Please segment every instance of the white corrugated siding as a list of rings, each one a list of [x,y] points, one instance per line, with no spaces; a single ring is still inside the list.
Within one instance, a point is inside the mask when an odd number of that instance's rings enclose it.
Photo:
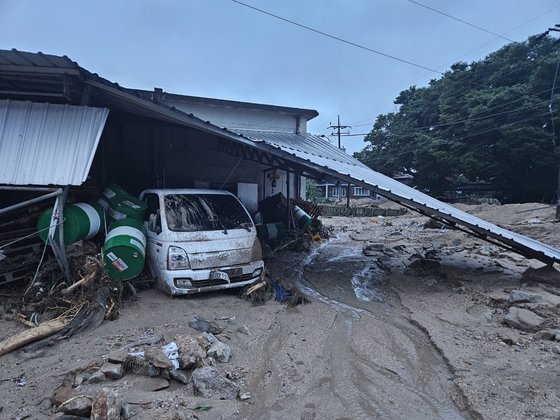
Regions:
[[[0,100],[0,184],[15,185],[80,185],[86,180],[109,112],[106,108],[38,103],[27,101]]]

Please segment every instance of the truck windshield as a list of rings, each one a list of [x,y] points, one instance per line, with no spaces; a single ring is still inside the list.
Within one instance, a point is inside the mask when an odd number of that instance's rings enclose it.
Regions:
[[[173,231],[185,232],[204,231],[223,230],[227,232],[228,229],[245,228],[248,224],[252,227],[252,222],[244,208],[236,198],[230,195],[212,194],[169,194],[164,197],[166,219],[168,228]]]

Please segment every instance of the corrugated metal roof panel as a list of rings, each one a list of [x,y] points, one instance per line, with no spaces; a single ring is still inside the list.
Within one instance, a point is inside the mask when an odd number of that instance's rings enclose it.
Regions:
[[[373,170],[335,147],[310,134],[301,135],[291,134],[247,131],[241,134],[255,142],[263,142],[291,156],[301,163],[318,168],[329,174],[357,184],[361,186],[373,188],[377,193],[416,209],[426,214],[466,228],[467,232],[483,239],[495,241],[521,254],[547,262],[560,262],[560,250],[535,240],[507,230],[462,211],[456,208]]]
[[[0,65],[13,65],[22,66],[45,67],[51,67],[69,69],[76,69],[78,68],[77,64],[65,56],[58,56],[40,53],[34,53],[19,51],[14,49],[10,50],[0,50]]]
[[[22,101],[0,100],[0,184],[17,185],[80,185],[85,181],[93,160],[109,111],[108,109],[82,106],[60,105]]]
[[[228,129],[256,142],[261,141],[271,145],[305,153],[313,157],[317,156],[327,159],[345,163],[349,165],[360,167],[369,168],[362,163],[347,154],[342,150],[335,147],[322,138],[308,133],[302,134],[252,130],[234,129]]]

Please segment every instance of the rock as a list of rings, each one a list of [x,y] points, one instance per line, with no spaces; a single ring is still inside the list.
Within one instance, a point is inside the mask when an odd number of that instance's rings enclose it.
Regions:
[[[142,408],[135,407],[134,405],[125,402],[122,406],[121,411],[121,417],[125,420],[126,420],[130,419],[136,415],[141,411],[142,411]]]
[[[94,373],[88,378],[88,383],[93,384],[103,382],[106,380],[106,374],[100,371],[98,371]]]
[[[509,297],[509,302],[513,304],[520,303],[539,303],[543,302],[543,298],[540,295],[519,290],[511,290]]]
[[[168,388],[169,386],[170,385],[168,380],[163,378],[154,378],[153,381],[152,387],[152,391],[157,391]]]
[[[91,374],[92,373],[86,372],[80,372],[76,374],[76,375],[73,382],[73,386],[74,388],[89,380],[88,379],[90,378]]]
[[[63,384],[55,389],[51,398],[51,402],[57,407],[74,396],[74,392],[70,383],[65,380]]]
[[[533,332],[538,331],[540,326],[544,323],[545,319],[536,314],[530,310],[513,307],[510,307],[509,312],[505,315],[504,320],[505,323],[510,326],[521,330],[529,332]]]
[[[120,420],[123,401],[114,391],[106,388],[103,388],[96,393],[91,410],[91,420]]]
[[[418,259],[416,259],[409,264],[405,270],[405,274],[418,276],[423,277],[434,275],[445,276],[441,269],[441,263],[434,259],[426,259],[422,257]]]
[[[444,229],[448,226],[447,225],[434,219],[430,219],[424,223],[423,228],[424,229]]]
[[[205,366],[206,367],[199,368],[193,371],[192,376],[194,395],[209,398],[231,400],[236,399],[238,392],[238,388],[236,384],[222,376],[216,368]]]
[[[144,357],[147,362],[153,365],[158,368],[165,369],[172,369],[173,365],[169,359],[161,349],[155,347],[151,347],[144,351]]]
[[[219,341],[217,337],[210,333],[203,333],[202,335],[210,345],[214,344],[215,342]],[[207,347],[203,344],[202,345],[203,347]],[[200,341],[199,342],[200,344]]]
[[[86,396],[78,396],[69,400],[64,404],[60,405],[57,410],[58,411],[63,413],[72,415],[85,417],[89,417],[92,409],[92,401],[90,397]]]
[[[222,333],[223,329],[215,323],[195,316],[189,322],[189,326],[194,329],[201,332],[209,332],[213,334],[217,334]]]
[[[150,363],[142,356],[129,354],[122,365],[124,372],[129,373],[133,373],[138,375],[151,377],[155,377],[160,376],[161,370]]]
[[[384,244],[377,243],[379,244],[371,244],[364,247],[362,251],[363,255],[368,256],[376,256],[380,253],[386,252],[388,250],[387,249]]]
[[[181,383],[186,384],[190,382],[191,375],[182,370],[177,370],[171,369],[173,370],[169,370],[169,373],[170,377]]]
[[[560,346],[556,345],[552,347],[551,350],[553,353],[558,354],[560,355]]]
[[[241,334],[248,335],[250,335],[250,331],[248,327],[245,325],[240,326],[242,327],[238,327],[236,331]]]
[[[99,370],[101,372],[105,374],[105,376],[111,379],[121,379],[124,374],[123,366],[120,364],[108,363],[104,363]]]
[[[536,340],[545,340],[554,341],[556,337],[560,332],[560,331],[556,330],[554,330],[545,329],[537,332],[532,337]]]
[[[120,349],[112,351],[108,354],[108,362],[115,363],[124,363],[124,361],[128,355],[128,350],[126,349]]]
[[[549,284],[554,285],[560,285],[560,272],[556,270],[553,266],[547,265],[537,269],[529,268],[522,274],[522,282],[533,282]]]
[[[221,341],[217,340],[211,346],[208,350],[207,353],[208,356],[217,359],[220,363],[225,363],[229,362],[231,355],[231,351],[230,347]]]
[[[169,381],[163,378],[159,377],[151,377],[138,376],[134,377],[131,377],[129,383],[135,391],[148,392],[153,392],[161,390],[169,387]],[[131,402],[130,400],[127,401]]]
[[[251,398],[251,395],[248,393],[243,393],[239,395],[239,399],[242,401],[243,401],[247,400]]]
[[[205,356],[205,352],[198,342],[196,338],[188,335],[177,335],[174,340],[177,345],[179,353],[179,363],[180,369],[191,369]]]

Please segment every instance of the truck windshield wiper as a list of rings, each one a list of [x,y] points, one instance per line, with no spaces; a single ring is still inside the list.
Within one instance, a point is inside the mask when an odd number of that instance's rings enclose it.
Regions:
[[[245,229],[249,232],[251,232],[252,223],[251,223],[245,222],[247,223],[241,223],[237,226]]]

